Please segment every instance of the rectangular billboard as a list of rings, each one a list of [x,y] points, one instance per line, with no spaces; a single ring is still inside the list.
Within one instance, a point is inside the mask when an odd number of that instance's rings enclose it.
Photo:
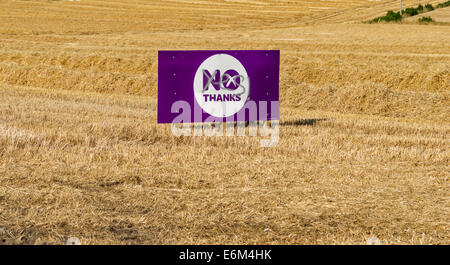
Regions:
[[[279,78],[280,50],[204,50],[202,51],[159,51],[158,58],[158,110],[157,117],[158,123],[172,123],[191,122],[195,123],[224,121],[252,121],[279,120]]]

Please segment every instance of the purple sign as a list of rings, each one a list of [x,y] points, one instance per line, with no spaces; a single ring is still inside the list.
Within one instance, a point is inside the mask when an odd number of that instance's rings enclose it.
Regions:
[[[158,58],[158,123],[202,122],[219,121],[250,121],[279,120],[279,72],[280,50],[238,50],[236,51],[159,51]]]

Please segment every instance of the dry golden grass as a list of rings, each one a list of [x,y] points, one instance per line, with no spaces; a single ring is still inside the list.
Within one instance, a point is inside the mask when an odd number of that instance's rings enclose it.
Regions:
[[[370,2],[361,0],[335,1],[165,1],[0,1],[0,243],[62,244],[71,236],[79,237],[82,244],[174,243],[317,244],[363,244],[372,235],[389,244],[450,244],[450,138],[450,27],[446,25],[392,24],[359,24],[397,6],[397,1]],[[157,52],[161,49],[281,49],[280,100],[281,111],[280,142],[275,148],[260,148],[258,137],[173,137],[169,125],[156,125]],[[404,1],[406,6],[429,1]]]

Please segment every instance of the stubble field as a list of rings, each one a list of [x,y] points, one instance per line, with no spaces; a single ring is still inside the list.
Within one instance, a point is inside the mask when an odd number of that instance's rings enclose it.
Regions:
[[[0,1],[0,244],[64,244],[69,236],[77,236],[83,244],[232,244],[365,244],[369,237],[376,236],[384,244],[450,244],[450,239],[450,69],[450,26],[445,24],[367,24],[361,23],[397,7],[397,1],[270,1],[266,0],[234,1],[82,1]],[[171,49],[281,49],[280,90],[280,142],[275,148],[260,148],[258,137],[173,137],[169,125],[156,125],[157,51]],[[404,1],[405,6],[438,2],[439,1]]]

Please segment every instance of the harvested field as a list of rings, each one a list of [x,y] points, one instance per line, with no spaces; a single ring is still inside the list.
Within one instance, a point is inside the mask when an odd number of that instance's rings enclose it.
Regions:
[[[0,1],[0,244],[64,244],[69,237],[76,236],[85,244],[362,244],[375,235],[385,244],[450,244],[450,25],[368,24],[361,23],[397,7],[398,1],[276,1],[272,0],[230,1],[193,0],[189,1],[82,1]],[[170,49],[281,49],[280,90],[280,142],[275,148],[261,148],[257,137],[173,137],[169,125],[156,125],[157,51]],[[404,1],[405,7],[439,1]]]

